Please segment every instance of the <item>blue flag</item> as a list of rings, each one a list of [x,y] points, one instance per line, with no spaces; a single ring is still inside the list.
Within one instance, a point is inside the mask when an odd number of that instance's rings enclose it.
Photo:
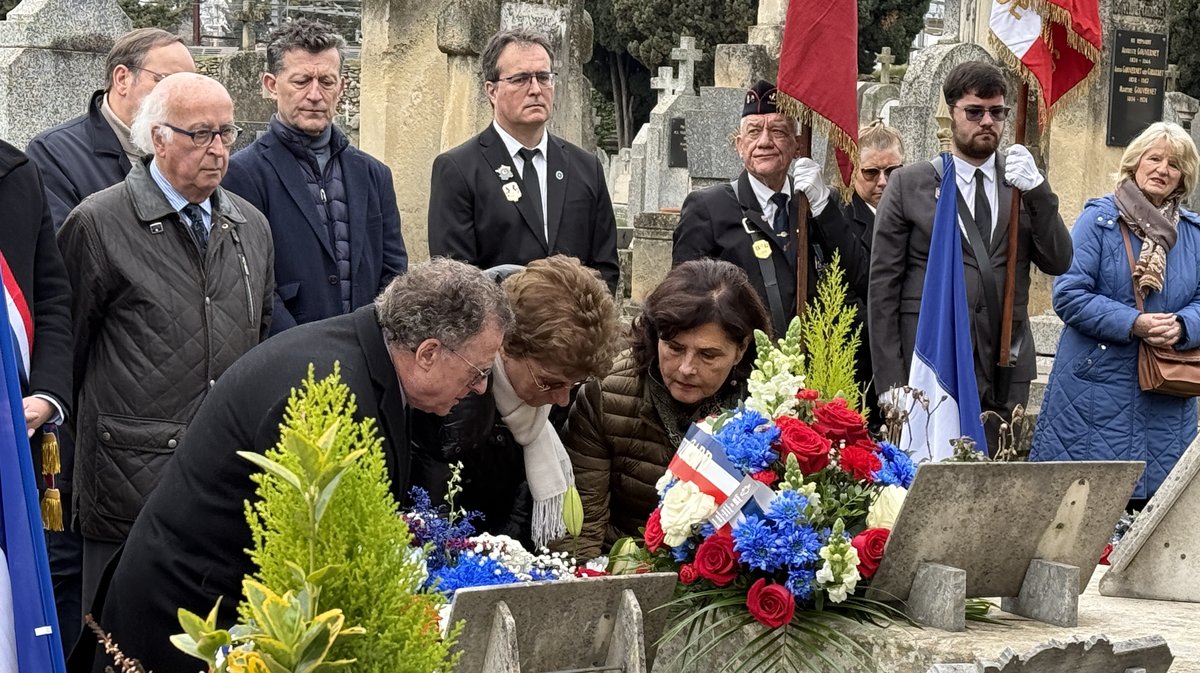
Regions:
[[[65,673],[65,665],[50,576],[38,494],[30,446],[27,436],[13,339],[0,338],[0,429],[0,672]],[[0,334],[9,334],[8,313],[0,310]]]
[[[952,455],[951,441],[965,435],[975,440],[977,448],[986,451],[986,440],[981,419],[981,408],[974,366],[974,357],[957,210],[957,187],[953,158],[946,152],[942,157],[942,178],[938,197],[908,386],[925,392],[929,399],[928,411],[914,404],[900,444],[916,461],[941,460]]]

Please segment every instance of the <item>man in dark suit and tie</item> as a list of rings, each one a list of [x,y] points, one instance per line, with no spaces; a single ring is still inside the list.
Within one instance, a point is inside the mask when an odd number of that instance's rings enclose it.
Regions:
[[[552,112],[556,78],[552,68],[553,53],[545,36],[525,29],[504,30],[492,37],[481,56],[485,91],[494,109],[494,122],[477,136],[437,157],[433,163],[428,220],[429,254],[459,259],[486,268],[504,264],[520,264],[555,254],[571,255],[599,272],[611,290],[615,291],[619,275],[614,214],[599,160],[582,149],[548,133],[545,128]]]
[[[269,219],[275,250],[276,287],[271,335],[300,324],[346,313],[371,302],[393,277],[407,270],[407,260],[390,168],[352,145],[332,121],[346,84],[342,73],[345,39],[329,25],[319,21],[299,19],[286,23],[268,37],[267,70],[262,84],[278,105],[267,134],[232,157],[223,187],[249,201]]]
[[[1015,144],[1003,153],[996,151],[1010,107],[1005,106],[1006,82],[998,67],[984,62],[967,62],[952,69],[943,83],[943,94],[951,113],[952,149],[959,198],[958,211],[963,239],[963,262],[981,408],[1009,420],[1014,406],[1027,403],[1030,382],[1036,374],[1035,354],[1027,310],[1031,263],[1051,276],[1067,271],[1072,257],[1072,242],[1058,210],[1058,200],[1025,147]],[[932,233],[942,160],[914,163],[894,172],[877,208],[871,258],[868,318],[876,386],[883,404],[893,399],[894,390],[908,381]],[[1011,197],[1013,187],[1021,191],[1011,349],[1011,382],[1006,392],[995,387],[1003,294],[1007,267]],[[992,416],[986,426],[990,448],[993,452],[999,420]]]
[[[704,257],[720,258],[744,269],[770,311],[775,333],[781,336],[796,313],[796,249],[798,205],[795,192],[805,192],[810,208],[807,254],[807,298],[814,297],[820,268],[829,261],[831,252],[822,232],[841,229],[841,212],[830,201],[830,193],[814,160],[800,157],[796,121],[777,110],[775,85],[761,80],[747,92],[735,144],[745,168],[734,182],[709,187],[689,194],[683,203],[680,221],[674,233],[672,265]]]
[[[119,642],[125,654],[139,659],[148,671],[194,671],[196,661],[173,647],[168,638],[179,630],[176,613],[180,607],[205,615],[220,596],[219,624],[226,627],[235,619],[242,577],[255,571],[244,550],[252,545],[243,502],[254,499],[253,465],[236,454],[240,450],[264,451],[278,442],[283,414],[291,391],[305,379],[311,366],[318,381],[340,366],[340,376],[357,400],[357,418],[376,418],[394,498],[403,503],[410,484],[409,408],[445,416],[461,397],[486,391],[490,369],[513,317],[502,288],[475,268],[450,260],[435,260],[417,266],[393,281],[374,303],[347,314],[288,330],[245,355],[220,378],[197,412],[192,427],[134,525],[109,582],[98,621]],[[72,656],[72,671],[104,671],[103,651],[80,646]]]

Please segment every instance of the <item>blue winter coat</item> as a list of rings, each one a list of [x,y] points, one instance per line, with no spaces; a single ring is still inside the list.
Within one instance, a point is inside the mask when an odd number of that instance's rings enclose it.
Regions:
[[[1153,495],[1197,433],[1197,401],[1141,391],[1138,384],[1137,362],[1140,340],[1130,334],[1138,314],[1114,196],[1090,200],[1073,228],[1074,257],[1070,269],[1055,281],[1053,299],[1055,311],[1065,323],[1033,441],[1030,460],[1145,460],[1146,467],[1132,497],[1146,499]],[[1200,347],[1200,218],[1193,211],[1181,211],[1177,242],[1168,254],[1163,293],[1152,292],[1144,301],[1145,312],[1174,313],[1184,321],[1184,335],[1176,349]],[[1134,258],[1140,253],[1141,240],[1130,232]]]

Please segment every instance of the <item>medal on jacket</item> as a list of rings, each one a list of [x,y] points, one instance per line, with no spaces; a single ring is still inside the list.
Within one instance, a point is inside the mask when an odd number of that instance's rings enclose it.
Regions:
[[[506,198],[511,202],[516,202],[521,198],[522,194],[521,190],[518,184],[514,182],[508,182],[503,184],[503,191]]]
[[[512,179],[514,175],[513,169],[508,165],[502,165],[498,168],[495,171],[501,180],[506,181]]]
[[[761,259],[768,259],[771,255],[771,251],[769,242],[761,239],[753,242],[752,247],[753,252],[756,258]]]

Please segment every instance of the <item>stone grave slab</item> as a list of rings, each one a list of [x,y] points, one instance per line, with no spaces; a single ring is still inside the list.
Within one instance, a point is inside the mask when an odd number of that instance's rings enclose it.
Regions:
[[[908,600],[915,576],[923,565],[938,564],[960,569],[966,572],[965,597],[1019,597],[1033,559],[1079,568],[1074,593],[1082,593],[1143,468],[1142,462],[1103,462],[1079,461],[1031,463],[942,463],[921,465],[888,541],[883,560],[870,585],[869,597],[884,600]]]
[[[460,673],[542,673],[571,670],[618,670],[636,673],[649,671],[655,656],[655,645],[665,626],[668,611],[653,609],[669,602],[678,579],[675,573],[653,573],[637,575],[596,577],[577,581],[538,582],[462,589],[456,593],[448,622],[465,621],[455,647],[463,652],[456,669]]]
[[[931,667],[927,673],[1119,673],[1123,672],[1166,673],[1174,658],[1166,641],[1160,636],[1150,636],[1112,643],[1107,636],[1100,635],[1087,638],[1076,638],[1063,642],[1053,640],[1036,646],[1026,653],[1019,655],[1008,648],[998,659],[989,659],[967,664],[938,664]]]
[[[730,137],[738,130],[746,90],[724,87],[701,87],[697,105],[684,113],[687,136],[689,174],[694,184],[697,179],[720,181],[728,181],[737,177],[744,168]]]
[[[1196,478],[1200,468],[1200,437],[1192,443],[1110,556],[1111,567],[1100,584],[1101,595],[1176,601],[1200,602],[1200,542],[1196,535],[1196,524],[1200,519],[1200,479]]]

